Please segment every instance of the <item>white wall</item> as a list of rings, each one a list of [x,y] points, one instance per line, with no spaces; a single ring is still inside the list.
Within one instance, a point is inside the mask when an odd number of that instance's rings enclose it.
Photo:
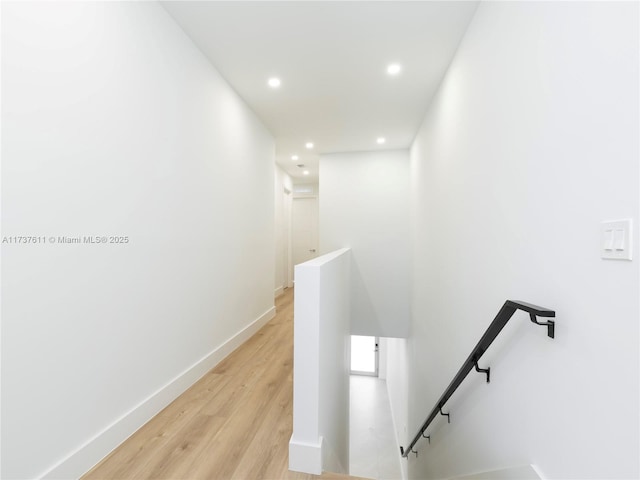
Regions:
[[[160,6],[149,2],[2,2],[2,236],[42,235],[47,243],[28,246],[2,244],[2,477],[14,479],[48,476],[59,478],[77,477],[213,365],[251,331],[252,321],[263,322],[273,314],[274,142],[270,134]],[[130,238],[126,245],[62,245],[46,239],[66,235],[121,235]]]
[[[409,263],[410,259],[409,216],[409,159],[407,150],[323,155],[320,160],[320,252],[324,253],[338,248],[347,247],[352,248],[352,334],[388,337],[407,337],[409,330]]]
[[[294,309],[294,352],[293,431],[289,448],[289,466],[291,470],[316,474],[326,471],[340,473],[349,471],[349,345],[351,253],[349,249],[342,249],[295,266],[296,290]]]
[[[419,457],[408,460],[411,478],[439,478],[534,463],[545,478],[639,478],[639,355],[638,336],[639,262],[601,260],[600,221],[633,217],[636,258],[639,220],[638,3],[592,2],[482,2],[431,106],[411,150],[413,243],[413,278],[409,424],[416,430],[506,299],[526,300],[557,311],[556,340],[547,339],[545,330],[530,323],[526,315],[517,314],[480,363],[492,366],[491,384],[484,384],[484,376],[472,373],[444,410],[451,411],[451,424],[439,417],[430,429],[432,444],[418,443]]]
[[[275,166],[275,185],[274,189],[275,203],[275,264],[274,295],[279,295],[283,289],[289,287],[289,276],[287,273],[287,263],[290,262],[291,252],[290,253],[291,235],[290,229],[291,223],[291,202],[293,197],[292,188],[292,179],[281,167]]]
[[[408,432],[408,377],[407,373],[409,366],[408,340],[403,338],[385,338],[384,342],[386,354],[385,355],[385,377],[394,428],[397,442],[399,446],[404,446],[408,445],[407,437],[415,432]],[[406,479],[408,474],[407,469],[407,463],[402,457],[400,461],[402,478]]]

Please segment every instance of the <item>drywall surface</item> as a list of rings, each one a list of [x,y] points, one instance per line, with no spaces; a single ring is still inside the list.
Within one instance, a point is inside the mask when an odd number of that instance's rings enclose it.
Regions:
[[[296,292],[294,303],[294,406],[293,429],[289,450],[289,469],[319,475],[324,471],[346,473],[349,467],[349,345],[350,297],[349,293],[351,254],[350,249],[341,249],[295,266]]]
[[[238,338],[273,314],[274,141],[269,133],[161,7],[150,2],[4,2],[2,8],[2,236],[40,236],[39,244],[2,243],[2,478],[77,477],[234,347]],[[107,238],[106,243],[86,243],[84,237]]]
[[[351,334],[362,335],[388,337],[407,337],[409,330],[409,263],[410,255],[409,198],[409,160],[408,151],[371,152],[323,155],[320,160],[320,253],[328,252],[337,248],[348,247],[352,249],[352,313]]]
[[[506,299],[518,299],[557,310],[556,339],[547,338],[545,329],[532,324],[526,314],[517,313],[479,364],[491,367],[491,383],[486,385],[484,375],[472,373],[444,409],[451,413],[451,424],[439,416],[428,431],[432,443],[418,442],[419,457],[409,456],[409,478],[445,478],[533,463],[543,478],[639,478],[639,460],[639,309],[638,208],[639,204],[638,3],[594,2],[481,2],[411,149],[413,250],[412,337],[410,341],[409,424],[415,432]],[[600,222],[620,218],[634,219],[634,261],[601,260]]]
[[[385,377],[396,440],[399,446],[407,447],[408,427],[408,408],[408,393],[409,389],[408,380],[409,356],[408,347],[408,340],[401,338],[384,338],[386,354],[385,363]],[[408,474],[407,469],[407,462],[405,458],[400,457],[400,462],[402,478],[406,479]]]

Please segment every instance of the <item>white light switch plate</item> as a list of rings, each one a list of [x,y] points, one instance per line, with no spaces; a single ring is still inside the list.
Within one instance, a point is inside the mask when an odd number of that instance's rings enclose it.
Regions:
[[[602,222],[601,227],[601,257],[605,259],[628,260],[632,259],[632,219],[624,219],[622,220],[610,221]]]

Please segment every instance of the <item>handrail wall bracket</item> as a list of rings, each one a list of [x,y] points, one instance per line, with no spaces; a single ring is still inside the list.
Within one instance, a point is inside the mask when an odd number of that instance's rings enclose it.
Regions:
[[[442,411],[442,407],[440,407],[439,410],[440,415],[448,417],[447,418],[447,422],[450,423],[450,413],[443,413]]]
[[[478,360],[474,360],[474,366],[476,371],[480,373],[485,373],[486,375],[486,383],[490,383],[490,367],[489,367],[486,369],[479,368],[477,361]]]
[[[541,322],[537,320],[537,316],[533,313],[530,313],[530,318],[532,322],[538,325],[545,326],[547,326],[547,333],[548,337],[553,338],[555,338],[555,321],[551,320],[550,320],[546,322]]]

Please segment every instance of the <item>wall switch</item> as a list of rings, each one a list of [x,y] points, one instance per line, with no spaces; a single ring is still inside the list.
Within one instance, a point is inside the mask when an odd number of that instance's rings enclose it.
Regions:
[[[609,252],[613,251],[614,239],[614,230],[609,228],[606,228],[603,232],[603,250]]]
[[[605,259],[632,260],[632,219],[624,219],[622,220],[602,222],[601,227],[601,257]]]

